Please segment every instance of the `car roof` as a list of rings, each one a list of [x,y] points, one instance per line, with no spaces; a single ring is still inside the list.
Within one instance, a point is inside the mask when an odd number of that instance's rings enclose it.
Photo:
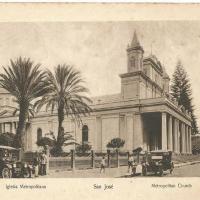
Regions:
[[[19,150],[18,149],[8,146],[6,146],[0,145],[0,149],[15,150]]]

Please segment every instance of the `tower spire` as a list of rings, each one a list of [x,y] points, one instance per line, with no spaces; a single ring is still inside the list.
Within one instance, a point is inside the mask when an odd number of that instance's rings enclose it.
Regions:
[[[136,31],[134,31],[134,33],[132,41],[130,47],[129,45],[127,49],[128,63],[128,73],[130,72],[141,71],[143,67],[143,55],[144,51],[141,45],[140,44],[140,43],[137,36]]]
[[[137,35],[136,31],[134,31],[133,39],[132,40],[131,45],[132,49],[134,47],[140,47],[141,46],[139,41]]]

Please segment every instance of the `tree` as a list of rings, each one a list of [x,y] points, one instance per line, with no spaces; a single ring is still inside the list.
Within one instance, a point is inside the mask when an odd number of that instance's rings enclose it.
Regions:
[[[124,146],[125,142],[125,141],[120,138],[116,138],[112,139],[107,145],[107,149],[108,148],[118,149]]]
[[[174,99],[178,102],[178,105],[183,106],[183,109],[185,109],[191,113],[192,125],[192,132],[193,134],[197,134],[198,132],[198,128],[195,115],[194,114],[194,107],[192,103],[193,98],[192,97],[192,91],[190,81],[186,72],[182,65],[179,61],[174,72],[172,80],[171,90],[171,94]]]
[[[20,57],[14,61],[10,59],[10,64],[7,68],[3,66],[4,73],[0,73],[0,87],[1,87],[8,91],[13,97],[14,95],[15,100],[18,105],[19,109],[19,121],[16,133],[16,143],[17,147],[20,147],[24,149],[25,144],[24,138],[26,129],[26,125],[28,118],[28,114],[32,101],[39,97],[44,93],[45,87],[44,83],[45,73],[40,70],[40,64],[36,64],[36,65],[28,58],[23,58],[23,59]]]
[[[57,145],[57,139],[53,132],[51,130],[50,132],[45,134],[45,137],[42,137],[35,143],[39,146],[43,147],[45,149],[46,146],[48,145],[50,147],[50,151],[51,155],[55,156],[59,156],[61,153],[58,148],[60,148]],[[68,132],[64,132],[64,129],[62,129],[63,135],[62,145],[60,146],[65,146],[77,144],[79,145],[75,140],[73,136],[69,133]]]
[[[49,147],[53,147],[55,143],[56,142],[52,139],[48,137],[41,137],[36,143],[38,146],[46,148],[44,147],[48,145]]]
[[[34,106],[31,102],[28,109],[28,113],[27,116],[28,122],[33,116],[34,118],[35,113]],[[18,113],[18,116],[20,112],[19,105],[16,107],[15,108],[13,112],[13,116],[17,115]],[[16,100],[13,101],[16,102]]]
[[[88,93],[88,89],[83,86],[83,80],[80,72],[76,70],[72,67],[65,64],[62,65],[58,65],[55,69],[53,74],[50,70],[46,71],[47,75],[46,82],[46,86],[48,87],[48,91],[44,94],[42,98],[35,103],[35,108],[39,111],[42,106],[46,105],[46,110],[51,109],[52,113],[57,108],[58,124],[58,133],[56,142],[57,150],[61,152],[62,150],[63,138],[64,138],[62,125],[65,117],[65,115],[70,116],[80,125],[82,123],[81,116],[87,116],[92,110],[88,104],[92,101],[85,95]]]
[[[199,154],[200,152],[200,136],[198,135],[193,135],[192,138],[192,153],[195,154]]]

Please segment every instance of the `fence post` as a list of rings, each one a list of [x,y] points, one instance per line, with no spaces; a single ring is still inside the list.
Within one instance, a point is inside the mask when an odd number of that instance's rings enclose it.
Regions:
[[[73,172],[75,169],[75,150],[71,150],[71,168]]]
[[[46,170],[46,174],[49,174],[49,159],[50,161],[49,156],[50,156],[49,147],[48,145],[44,146],[46,147],[46,153],[47,161]]]
[[[120,150],[116,149],[116,153],[117,161],[117,168],[121,167],[120,166],[119,159],[119,151]]]
[[[110,167],[110,150],[108,148],[107,153],[107,160],[108,158],[107,165],[109,169]]]
[[[128,160],[129,162],[130,157],[130,152],[128,150],[127,155]],[[128,162],[127,162],[127,163],[128,163]]]
[[[91,150],[91,166],[94,170],[95,166],[95,155],[94,150]]]

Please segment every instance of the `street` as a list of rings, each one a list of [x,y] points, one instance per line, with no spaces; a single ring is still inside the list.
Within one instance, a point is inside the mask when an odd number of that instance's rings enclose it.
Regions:
[[[197,164],[184,166],[179,168],[175,168],[172,175],[168,174],[167,177],[200,177],[200,165],[199,163]]]
[[[106,168],[106,169],[105,173],[100,173],[100,169],[99,168],[83,170],[75,170],[74,172],[70,171],[63,171],[65,170],[59,171],[50,171],[50,174],[40,178],[110,178],[114,177],[117,178],[130,177],[125,175],[127,175],[127,167],[125,166],[122,167],[118,168]],[[172,174],[171,175],[168,171],[164,173],[163,177],[200,177],[200,164],[195,164],[193,165],[189,165],[176,168],[174,170]],[[147,177],[159,177],[149,173]],[[134,178],[138,178],[142,176],[135,176],[137,177],[132,177]]]

